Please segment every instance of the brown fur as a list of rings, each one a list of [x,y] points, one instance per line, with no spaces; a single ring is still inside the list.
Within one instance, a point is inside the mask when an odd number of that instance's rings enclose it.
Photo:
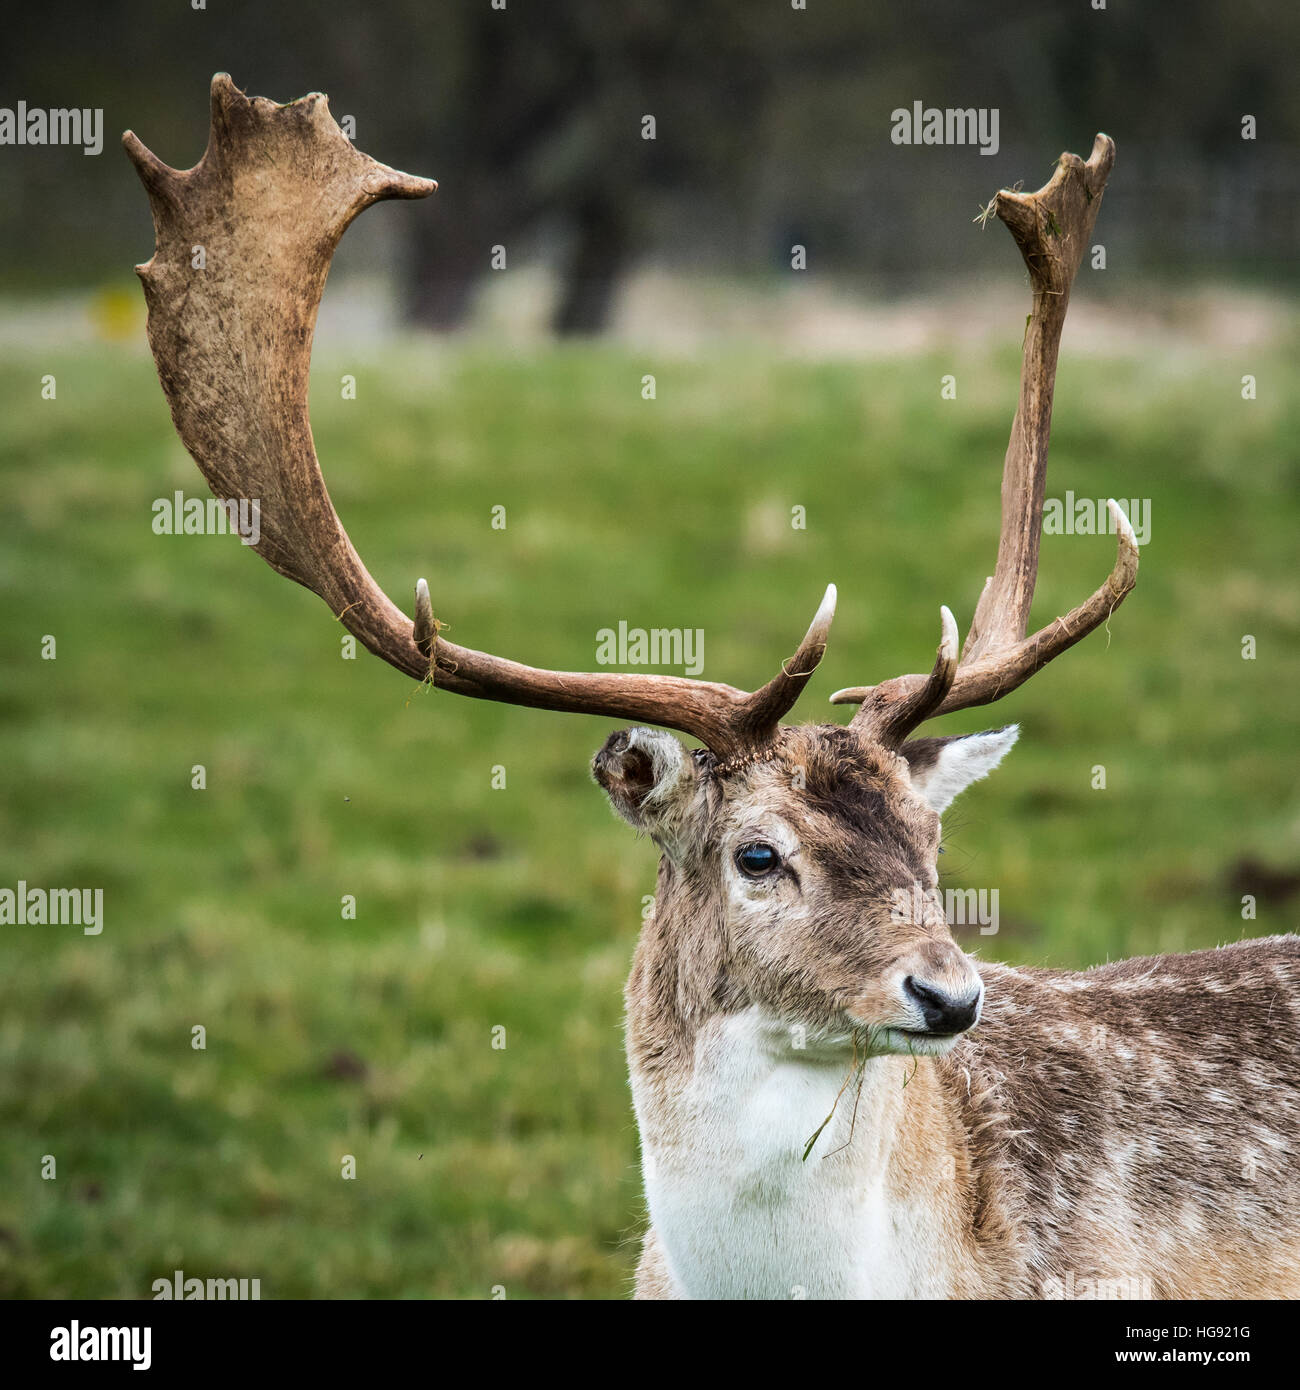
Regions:
[[[978,1205],[1015,1230],[1017,1250],[998,1280],[1000,1294],[1037,1296],[1048,1278],[1146,1277],[1156,1297],[1293,1297],[1300,1293],[1300,1069],[1296,1064],[1300,1035],[1300,937],[1286,936],[1246,941],[1211,951],[1122,961],[1080,973],[981,965],[988,1000],[981,1023],[949,1055],[932,1063],[969,1136]]]
[[[986,992],[982,1020],[943,1057],[875,1057],[869,1065],[897,1072],[897,1100],[863,1122],[894,1127],[887,1181],[892,1194],[939,1211],[952,1243],[955,1295],[982,1297],[1088,1296],[1096,1281],[1128,1281],[1157,1297],[1279,1297],[1300,1295],[1300,937],[1245,941],[1213,951],[1123,961],[1080,973],[977,964]],[[719,777],[706,754],[668,762],[603,752],[595,768],[619,810],[663,846],[654,915],[644,928],[627,988],[629,1062],[636,1078],[667,1104],[691,1069],[697,1032],[708,1020],[759,1005],[781,1019],[831,1033],[845,1017],[888,1018],[890,971],[924,969],[928,978],[967,968],[937,907],[908,922],[891,919],[888,894],[913,882],[933,887],[940,822],[910,784],[939,752],[935,739],[897,755],[862,743],[838,726],[788,729],[766,759]],[[724,883],[729,844],[763,816],[779,816],[799,841],[798,883],[773,887],[757,926],[729,908]],[[652,1231],[638,1287],[641,1296],[666,1296],[670,1282]]]

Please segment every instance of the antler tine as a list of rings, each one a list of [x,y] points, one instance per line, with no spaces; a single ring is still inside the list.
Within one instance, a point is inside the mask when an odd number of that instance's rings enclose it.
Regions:
[[[413,626],[412,639],[424,658],[430,658],[437,632],[437,625],[433,613],[427,582],[424,578],[419,578],[416,585],[416,615]]]
[[[1086,601],[1013,646],[971,663],[962,658],[947,696],[922,719],[995,702],[1016,689],[1057,656],[1074,645],[1107,620],[1135,585],[1139,560],[1137,540],[1124,510],[1111,498],[1107,508],[1118,537],[1116,562],[1107,578]],[[833,704],[861,703],[870,699],[901,700],[925,685],[930,678],[915,674],[892,678],[878,686],[846,688],[830,696]]]
[[[950,610],[945,605],[941,609],[941,637],[932,671],[922,683],[905,687],[888,683],[871,691],[851,690],[838,691],[830,697],[831,703],[861,703],[849,726],[867,740],[895,750],[917,726],[936,713],[951,689],[958,668],[959,636],[955,620]]]
[[[933,704],[935,674],[901,676],[872,687],[855,687],[836,692],[831,701],[864,705],[852,725],[869,733],[880,725],[894,742],[903,723],[913,728],[925,718],[995,701],[1011,691],[1106,620],[1136,584],[1138,547],[1127,517],[1113,499],[1107,505],[1117,537],[1117,557],[1108,579],[1082,604],[1028,638],[1025,634],[1036,583],[1054,388],[1060,342],[1073,281],[1089,241],[1115,155],[1114,141],[1099,133],[1087,163],[1071,153],[1061,155],[1052,180],[1035,194],[1002,189],[995,197],[995,211],[1014,236],[1029,272],[1034,300],[1024,343],[1019,402],[1006,454],[1002,486],[1002,525],[995,572],[985,584],[958,664],[943,698]]]
[[[830,584],[800,646],[768,683],[747,698],[742,723],[756,743],[766,742],[774,733],[783,717],[793,706],[823,657],[837,604],[837,590],[835,584]]]
[[[751,695],[727,685],[658,675],[568,673],[536,669],[442,640],[425,581],[418,584],[415,625],[381,591],[358,556],[334,510],[315,455],[307,409],[311,345],[319,303],[334,249],[355,215],[379,199],[425,197],[437,184],[390,168],[357,151],[330,116],[326,98],[318,93],[285,105],[243,95],[225,73],[212,79],[209,147],[195,168],[179,172],[162,163],[129,131],[122,140],[149,194],[158,245],[150,262],[137,268],[147,298],[149,339],[178,433],[219,499],[247,501],[258,508],[261,535],[255,549],[278,572],[315,591],[363,645],[399,670],[457,694],[546,709],[607,715],[664,725],[698,737],[723,761],[769,743],[823,653],[835,601],[832,586],[796,655],[767,685]]]

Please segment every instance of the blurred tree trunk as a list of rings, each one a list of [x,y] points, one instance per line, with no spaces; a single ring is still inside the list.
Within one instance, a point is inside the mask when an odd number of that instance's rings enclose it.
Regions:
[[[417,220],[408,286],[407,317],[416,325],[440,331],[452,331],[463,326],[471,316],[480,282],[490,268],[493,245],[509,243],[510,232],[519,217],[518,199],[509,197],[496,180],[478,174],[466,189],[456,178],[456,195],[437,216]]]
[[[488,265],[489,245],[467,222],[442,222],[416,236],[415,264],[409,287],[410,298],[406,308],[408,318],[417,325],[439,331],[452,331],[463,326],[470,316],[479,279]]]
[[[603,189],[584,195],[573,208],[574,246],[565,274],[561,296],[553,318],[553,328],[556,334],[564,336],[597,334],[607,329],[618,283],[627,266],[631,253],[628,210],[623,198],[613,191]]]

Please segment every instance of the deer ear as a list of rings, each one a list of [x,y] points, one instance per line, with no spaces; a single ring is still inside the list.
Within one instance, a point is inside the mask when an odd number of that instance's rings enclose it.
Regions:
[[[592,761],[594,778],[605,791],[615,811],[635,828],[649,833],[666,848],[681,842],[689,831],[700,785],[697,762],[679,740],[663,730],[634,728],[612,734]]]
[[[904,742],[900,752],[909,764],[912,787],[941,815],[957,796],[975,781],[984,777],[997,766],[1019,737],[1017,724],[998,729],[964,736],[919,738]]]

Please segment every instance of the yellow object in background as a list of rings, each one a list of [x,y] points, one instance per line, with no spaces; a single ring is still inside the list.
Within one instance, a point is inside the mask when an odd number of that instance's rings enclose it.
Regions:
[[[141,333],[143,325],[144,307],[136,286],[111,285],[95,292],[90,303],[90,313],[97,337],[107,342],[118,342],[135,337]]]

